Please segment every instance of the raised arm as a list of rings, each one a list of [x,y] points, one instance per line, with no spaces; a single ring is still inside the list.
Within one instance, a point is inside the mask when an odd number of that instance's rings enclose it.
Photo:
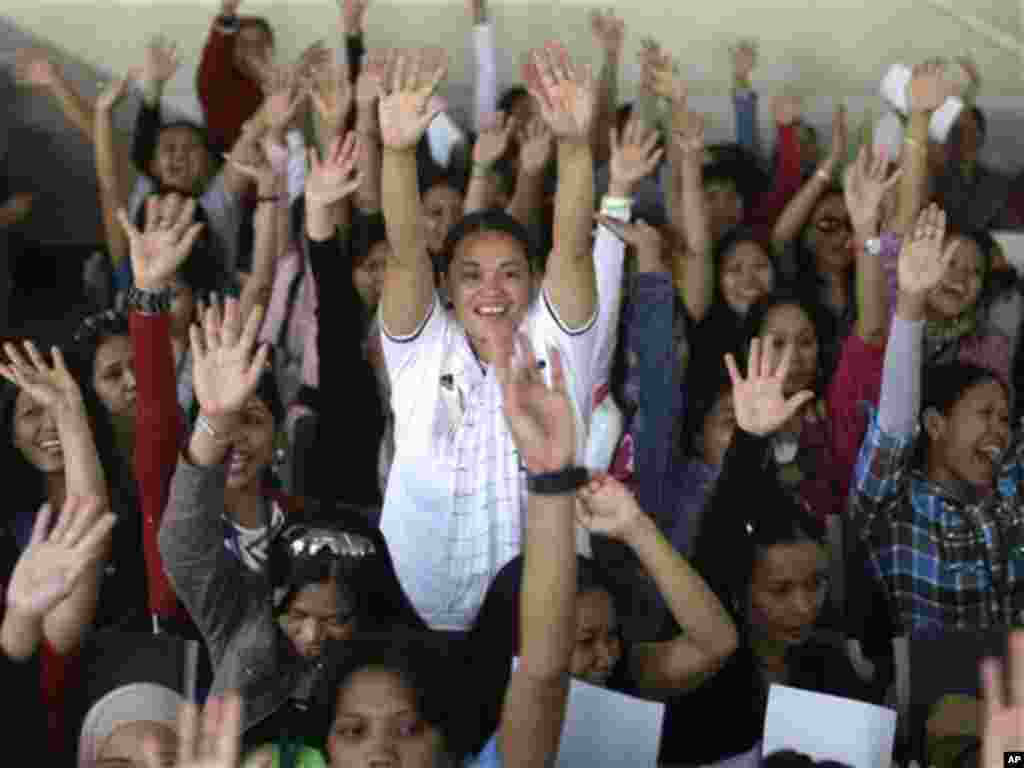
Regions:
[[[147,45],[145,58],[138,75],[139,84],[142,90],[144,106],[133,138],[132,153],[132,160],[138,170],[143,173],[148,173],[156,152],[158,138],[160,106],[166,85],[174,76],[180,67],[181,61],[176,44],[171,43],[165,38],[158,36]]]
[[[22,389],[51,415],[56,426],[64,461],[65,491],[67,497],[89,497],[97,500],[98,508],[92,509],[91,514],[108,512],[110,505],[106,477],[99,458],[81,391],[66,366],[60,350],[56,347],[51,349],[52,365],[46,362],[31,341],[24,344],[25,357],[10,343],[4,347],[10,366],[0,366],[0,374]],[[42,631],[48,642],[62,655],[76,648],[95,614],[102,574],[103,561],[109,556],[109,545],[91,563],[64,598],[43,616]]]
[[[507,212],[525,226],[534,231],[544,205],[544,192],[545,176],[551,157],[554,145],[552,134],[542,118],[536,116],[527,125],[520,128],[519,141],[519,165],[516,183],[512,198],[507,208]]]
[[[573,518],[574,494],[570,491],[553,496],[528,492],[523,547],[523,580],[520,601],[520,663],[512,674],[505,696],[497,737],[503,765],[531,768],[553,765],[558,750],[570,685],[570,661],[574,645],[577,562]],[[499,346],[497,372],[503,395],[503,411],[517,449],[530,475],[565,472],[571,468],[575,450],[575,423],[560,356],[556,349],[550,349],[551,388],[546,387],[527,339],[520,337],[523,353],[518,364],[512,363],[514,338],[504,339]]]
[[[773,114],[777,132],[775,169],[772,189],[758,201],[744,201],[748,205],[754,206],[747,220],[759,237],[765,241],[769,239],[776,220],[789,201],[801,187],[801,168],[800,147],[797,123],[802,107],[800,99],[789,94],[779,94],[773,101]]]
[[[945,75],[944,65],[939,61],[930,61],[915,67],[907,91],[909,114],[905,130],[902,167],[903,173],[899,188],[896,216],[893,222],[892,231],[900,235],[909,233],[914,226],[919,214],[926,204],[929,185],[929,127],[932,115],[947,99],[951,91],[951,86]]]
[[[757,63],[758,52],[756,42],[749,40],[741,40],[730,50],[733,66],[732,95],[735,115],[737,143],[752,154],[756,158],[761,159],[761,149],[758,116],[758,95],[752,86],[751,75]]]
[[[856,333],[867,343],[882,346],[887,335],[889,302],[887,279],[881,259],[880,249],[869,250],[867,244],[879,238],[882,200],[898,182],[903,171],[897,171],[886,180],[887,159],[884,153],[876,157],[871,156],[867,145],[861,147],[855,162],[848,167],[844,176],[844,197],[853,225],[856,246],[857,314]]]
[[[590,242],[594,201],[593,164],[589,141],[595,106],[595,88],[589,70],[574,68],[564,47],[558,43],[548,43],[544,49],[532,53],[537,75],[528,85],[531,94],[537,101],[542,116],[556,137],[558,157],[558,184],[556,192],[554,230],[554,248],[548,260],[544,290],[562,324],[570,331],[584,328],[594,315],[597,297],[594,265],[590,250]]]
[[[678,151],[681,181],[678,205],[679,211],[678,216],[685,242],[685,250],[677,248],[674,252],[675,259],[683,258],[682,264],[677,264],[675,274],[681,276],[681,297],[691,318],[697,322],[704,318],[713,300],[714,288],[714,273],[711,235],[702,182],[702,159],[704,151],[704,123],[701,117],[691,113],[686,121],[675,134],[674,143]]]
[[[630,492],[614,478],[605,475],[596,477],[579,493],[583,503],[578,514],[579,520],[591,533],[606,536],[626,544],[635,552],[645,570],[654,580],[681,631],[672,641],[636,644],[629,659],[629,677],[640,695],[656,699],[668,698],[693,689],[715,673],[736,649],[739,639],[734,624],[714,593],[658,529],[653,519],[643,512]]]
[[[414,334],[426,318],[434,300],[434,281],[433,266],[428,252],[417,176],[416,147],[433,118],[440,112],[439,105],[430,105],[430,99],[447,71],[443,63],[435,72],[419,72],[418,59],[411,62],[408,54],[404,53],[397,59],[389,89],[380,93],[379,117],[383,149],[382,178],[382,198],[389,242],[393,248],[386,267],[381,303],[383,326],[387,333],[398,338]]]
[[[15,71],[18,84],[44,88],[52,94],[62,112],[69,122],[91,141],[94,122],[92,105],[71,86],[49,59],[47,52],[38,48],[27,48],[16,51]]]
[[[591,143],[595,164],[600,165],[608,161],[611,153],[611,147],[608,141],[611,129],[616,126],[616,115],[618,103],[618,77],[625,30],[625,24],[611,9],[604,13],[595,9],[591,14],[591,27],[593,35],[603,51],[603,59],[598,79],[596,111],[591,134]]]
[[[314,72],[311,95],[320,127],[319,135],[321,147],[329,146],[336,136],[344,132],[350,115],[353,102],[353,86],[350,80],[346,56],[338,52],[332,51]]]
[[[355,129],[360,138],[359,144],[360,150],[358,165],[362,180],[354,198],[354,204],[361,213],[369,215],[379,213],[382,205],[381,192],[382,157],[378,105],[379,91],[387,81],[393,57],[389,51],[382,49],[373,49],[368,53],[355,85],[356,117]]]
[[[834,182],[837,170],[847,151],[847,124],[845,107],[841,105],[836,109],[833,119],[831,144],[829,153],[816,171],[795,196],[786,205],[775,224],[772,234],[772,245],[779,250],[785,249],[796,239],[806,223],[818,201]]]
[[[120,222],[128,239],[136,290],[129,293],[129,325],[135,359],[136,391],[134,468],[143,519],[143,549],[146,562],[149,605],[152,613],[162,617],[175,616],[180,609],[159,551],[158,536],[168,499],[170,485],[184,437],[184,417],[178,404],[170,325],[170,281],[188,256],[202,228],[202,224],[193,224],[196,201],[184,201],[178,194],[162,198],[152,197],[147,201],[146,228],[141,232],[136,229],[123,209],[119,213]]]
[[[94,156],[101,203],[104,230],[111,262],[116,266],[120,264],[128,254],[128,242],[117,219],[117,212],[124,203],[125,181],[119,176],[115,152],[114,136],[111,118],[112,111],[123,96],[129,79],[123,78],[112,83],[102,92],[97,102],[95,111]]]
[[[495,195],[493,167],[508,149],[510,136],[516,125],[515,117],[506,117],[502,111],[491,116],[489,120],[482,123],[472,151],[472,168],[470,182],[467,189],[464,207],[465,215],[490,208],[494,205]]]

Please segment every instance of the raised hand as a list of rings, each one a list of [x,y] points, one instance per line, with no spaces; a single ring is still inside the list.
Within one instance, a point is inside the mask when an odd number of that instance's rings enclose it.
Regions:
[[[355,97],[357,105],[361,108],[367,108],[373,105],[377,100],[380,92],[389,81],[390,76],[396,57],[396,50],[388,48],[375,48],[367,52],[364,56],[363,64],[355,85]]]
[[[181,58],[176,44],[171,42],[162,36],[157,36],[148,44],[139,77],[142,81],[160,84],[164,84],[172,79],[181,65]]]
[[[633,117],[627,123],[621,136],[614,125],[610,130],[610,144],[611,148],[609,193],[615,196],[631,196],[632,191],[638,182],[648,176],[658,165],[665,150],[656,148],[659,136],[657,132],[647,130],[640,118]]]
[[[54,84],[58,76],[55,68],[50,61],[48,52],[40,48],[25,48],[16,50],[15,63],[16,82],[20,85],[25,85],[39,87],[48,87]]]
[[[235,16],[239,7],[241,4],[242,0],[221,0],[221,14],[227,16]]]
[[[105,87],[100,93],[97,99],[96,106],[97,110],[104,112],[109,113],[113,110],[123,97],[126,91],[129,80],[137,74],[134,72],[128,76],[114,80]]]
[[[369,4],[369,0],[339,0],[345,32],[350,36],[361,35],[363,30],[363,23],[366,10]]]
[[[688,109],[682,120],[676,122],[677,127],[673,135],[674,140],[683,153],[703,153],[705,146],[705,122],[703,116]]]
[[[886,180],[887,158],[885,151],[874,157],[869,157],[870,149],[864,144],[860,149],[855,162],[846,169],[843,186],[846,205],[851,218],[856,236],[862,240],[877,236],[882,202],[885,195],[899,180],[902,174],[900,169]]]
[[[502,390],[504,415],[520,456],[529,473],[538,474],[559,471],[573,463],[576,448],[574,411],[567,390],[561,356],[556,348],[549,348],[549,363],[552,387],[546,385],[528,338],[521,334],[504,336],[493,340],[496,348],[495,371]],[[520,356],[515,360],[515,348],[518,337]]]
[[[272,67],[268,71],[263,85],[266,98],[264,109],[269,131],[275,136],[282,138],[294,120],[299,108],[309,95],[308,89],[300,87],[298,71],[295,67]]]
[[[88,567],[102,558],[108,546],[110,534],[116,521],[116,516],[103,510],[100,499],[70,496],[66,499],[56,524],[51,532],[47,534],[51,517],[50,506],[45,507],[36,518],[29,544],[17,561],[8,587],[6,597],[9,608],[24,617],[41,620],[72,593],[80,577]]]
[[[361,185],[362,175],[355,171],[360,152],[359,137],[354,131],[344,136],[338,136],[331,143],[326,160],[321,163],[316,147],[309,149],[310,167],[305,186],[306,201],[323,206],[332,205],[350,195]]]
[[[1008,655],[1009,667],[1008,672],[1000,660],[992,658],[985,659],[980,666],[984,696],[983,711],[981,768],[999,768],[1005,765],[1004,754],[1008,752],[1024,750],[1024,632],[1015,631],[1010,634],[1008,641]]]
[[[747,83],[757,63],[758,53],[756,42],[751,40],[741,40],[730,49],[733,65],[733,71],[734,77],[737,81]]]
[[[842,162],[847,150],[848,142],[848,129],[846,107],[840,104],[835,111],[832,124],[830,150],[825,162],[830,171],[834,171],[837,165]]]
[[[772,106],[773,116],[777,125],[782,126],[787,126],[791,125],[799,118],[802,113],[802,102],[800,98],[791,94],[780,94],[773,99]]]
[[[556,42],[549,42],[544,48],[531,52],[537,75],[536,81],[527,83],[528,90],[538,104],[540,113],[558,140],[576,143],[584,143],[588,141],[592,121],[594,117],[596,100],[595,87],[592,75],[588,67],[576,68],[572,63],[564,46]]]
[[[441,110],[441,106],[431,100],[447,70],[446,60],[442,59],[435,67],[427,67],[424,60],[428,52],[418,51],[411,54],[406,52],[398,55],[393,70],[389,91],[385,92],[382,86],[378,91],[380,100],[379,115],[382,145],[393,150],[406,150],[414,148],[432,121]]]
[[[252,157],[248,158],[251,162],[244,162],[229,155],[225,155],[225,161],[240,173],[254,180],[262,195],[264,190],[274,190],[276,185],[282,178],[270,161],[265,151],[259,151]]]
[[[304,50],[297,60],[294,66],[295,77],[302,82],[312,79],[317,70],[334,60],[333,52],[324,46],[323,41],[316,41]]]
[[[206,703],[200,727],[200,716],[197,706],[191,702],[183,704],[179,715],[178,730],[178,756],[174,768],[238,768],[241,755],[242,712],[243,708],[242,701],[238,694],[232,692],[224,697],[210,697]],[[167,768],[159,752],[159,743],[151,738],[144,743],[146,768]],[[260,764],[260,768],[268,768],[272,762],[272,753],[268,753]]]
[[[335,131],[340,130],[345,124],[353,102],[353,89],[346,71],[331,57],[313,72],[313,85],[311,93],[313,103],[322,120]]]
[[[619,541],[626,542],[639,525],[648,520],[630,490],[619,481],[606,473],[593,474],[588,483],[577,492],[577,496],[582,503],[576,506],[576,520],[591,533],[601,535]]]
[[[508,146],[510,137],[516,126],[516,121],[514,117],[506,117],[504,112],[498,112],[491,116],[487,123],[481,127],[481,131],[474,145],[472,157],[473,163],[490,168],[503,156]]]
[[[551,159],[554,145],[553,135],[542,117],[534,117],[520,132],[519,138],[520,152],[519,159],[521,172],[535,177],[544,171]]]
[[[80,388],[68,369],[61,352],[56,346],[51,347],[52,365],[48,364],[31,341],[25,341],[23,347],[27,360],[12,342],[4,344],[4,351],[9,362],[5,365],[0,365],[0,375],[26,393],[35,401],[52,413],[58,422],[64,415],[80,415],[85,411]]]
[[[688,90],[685,80],[679,75],[677,67],[668,55],[659,52],[652,54],[645,59],[642,72],[642,85],[648,91],[662,98],[666,99],[677,109],[685,108],[688,97]]]
[[[907,102],[911,112],[931,112],[939,108],[952,93],[953,86],[946,74],[946,67],[943,61],[934,59],[914,67],[911,79],[907,87]]]
[[[741,429],[753,435],[764,436],[774,433],[787,422],[807,403],[813,399],[815,393],[804,390],[786,400],[783,389],[793,353],[793,345],[786,345],[780,362],[776,358],[772,336],[767,336],[764,341],[756,337],[751,341],[747,370],[748,376],[744,379],[738,370],[733,354],[726,354],[725,359],[733,390],[734,407],[737,424]]]
[[[193,224],[197,204],[195,200],[173,193],[162,198],[151,196],[147,201],[145,230],[141,232],[136,228],[123,208],[118,210],[118,219],[129,239],[131,263],[136,286],[143,291],[158,292],[167,287],[168,282],[187,258],[204,226],[201,222]]]
[[[627,223],[599,214],[594,218],[625,243],[634,247],[637,259],[637,272],[644,272],[664,271],[666,267],[662,258],[663,238],[661,232],[656,228],[641,220],[631,223]]]
[[[946,225],[946,214],[933,203],[920,214],[915,230],[909,238],[905,239],[899,255],[898,268],[898,285],[900,294],[921,299],[941,281],[958,243],[955,239],[943,250]]]
[[[238,300],[229,297],[225,302],[223,319],[217,305],[210,306],[205,313],[202,331],[194,324],[190,329],[191,352],[193,357],[193,375],[195,395],[203,414],[208,417],[218,419],[237,415],[255,390],[265,367],[269,351],[265,343],[253,354],[264,310],[259,304],[252,309],[243,329]]]
[[[968,89],[979,89],[981,84],[981,78],[980,71],[975,61],[971,55],[966,54],[955,58],[955,60],[967,76],[969,81]],[[959,94],[963,96],[967,94]]]
[[[624,39],[625,23],[615,15],[614,10],[610,9],[603,13],[596,9],[591,12],[591,31],[608,56],[617,57],[621,52]]]

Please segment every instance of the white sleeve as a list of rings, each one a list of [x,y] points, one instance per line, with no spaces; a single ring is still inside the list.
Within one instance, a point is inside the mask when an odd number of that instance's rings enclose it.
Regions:
[[[474,99],[474,130],[479,134],[488,116],[497,111],[498,92],[496,57],[492,24],[486,23],[473,26],[472,33],[476,65]]]
[[[415,369],[421,350],[430,348],[442,337],[447,321],[447,313],[435,290],[433,302],[426,316],[418,328],[411,334],[404,336],[394,336],[387,331],[381,313],[383,309],[378,309],[378,323],[383,355],[391,386],[393,390],[397,388],[403,373]]]
[[[593,253],[597,285],[598,305],[594,345],[593,380],[596,387],[609,381],[618,335],[618,329],[623,297],[622,286],[626,245],[602,225],[598,230]]]

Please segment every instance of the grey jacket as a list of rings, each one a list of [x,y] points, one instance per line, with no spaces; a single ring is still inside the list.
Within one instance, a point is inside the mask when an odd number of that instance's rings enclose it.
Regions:
[[[171,483],[169,500],[159,535],[159,549],[171,584],[203,636],[209,652],[214,673],[211,696],[238,690],[244,702],[244,730],[248,730],[272,715],[297,692],[307,690],[320,669],[316,662],[300,658],[274,619],[269,586],[264,575],[247,570],[225,547],[222,518],[227,475],[226,466],[199,468],[181,457]]]

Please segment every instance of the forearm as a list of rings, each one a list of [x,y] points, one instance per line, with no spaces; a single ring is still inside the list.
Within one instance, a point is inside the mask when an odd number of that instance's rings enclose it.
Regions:
[[[830,172],[828,178],[823,178],[818,171],[801,188],[799,192],[785,206],[775,224],[772,234],[772,243],[778,250],[785,248],[796,239],[806,223],[819,199],[829,186],[831,179]]]
[[[619,55],[606,52],[599,75],[596,108],[592,129],[591,144],[595,163],[601,165],[608,161],[611,155],[610,130],[616,125],[616,112],[618,97]]]
[[[99,499],[103,512],[110,510],[110,502],[106,479],[86,413],[83,407],[61,413],[56,420],[57,429],[65,461],[65,472],[66,496],[93,497]]]
[[[418,186],[415,151],[397,151],[384,148],[382,162],[382,200],[387,232],[394,259],[403,269],[414,270],[420,261],[428,258],[426,242],[422,224],[422,207]]]
[[[465,197],[463,215],[467,215],[492,208],[496,197],[492,171],[474,168],[471,174]]]
[[[472,34],[476,65],[474,96],[474,129],[479,134],[491,115],[497,111],[498,91],[496,56],[493,26],[488,21],[486,11],[481,4],[475,10]]]
[[[738,144],[753,154],[757,159],[761,159],[761,153],[758,118],[758,94],[751,89],[749,83],[735,82],[732,94],[733,100]]]
[[[382,170],[381,163],[382,161],[378,120],[375,104],[358,107],[356,123],[356,131],[359,136],[360,148],[357,164],[357,170],[361,175],[361,183],[355,194],[355,205],[363,214],[375,214],[381,210],[382,198],[381,182]]]
[[[690,258],[696,261],[695,267],[701,282],[698,288],[710,296],[713,280],[710,268],[712,242],[702,186],[702,176],[701,153],[693,151],[681,152],[681,181],[680,220]],[[700,275],[702,270],[708,274]]]
[[[722,604],[702,578],[674,548],[649,517],[643,516],[628,542],[647,572],[653,578],[675,621],[679,626],[687,642],[711,658],[723,658],[735,650],[738,640],[736,628]]]
[[[885,343],[889,318],[888,280],[880,258],[865,251],[863,244],[868,236],[857,235],[858,252],[856,266],[857,311],[856,334],[867,343],[880,346]]]
[[[106,558],[89,567],[79,580],[71,594],[57,605],[43,620],[43,635],[47,642],[62,656],[70,654],[81,645],[81,641],[91,626],[95,617]]]
[[[51,92],[56,100],[62,112],[72,125],[91,141],[93,140],[94,121],[94,107],[61,76],[57,74],[53,81]]]
[[[558,142],[558,185],[556,193],[554,228],[554,247],[548,261],[545,287],[558,312],[571,330],[581,328],[591,319],[596,303],[596,281],[590,245],[594,206],[594,183],[591,151],[587,143]]]
[[[897,234],[902,235],[911,231],[925,203],[926,191],[928,180],[928,151],[930,112],[912,112],[907,123],[902,154],[902,175],[899,182],[896,214],[891,230]]]
[[[513,217],[525,227],[530,228],[542,210],[543,204],[544,178],[543,174],[533,174],[520,170],[518,175],[514,192],[507,209],[507,213]]]
[[[240,308],[242,317],[247,317],[255,305],[267,306],[272,292],[277,262],[282,254],[280,232],[282,221],[282,210],[286,217],[288,208],[284,191],[284,178],[279,178],[276,185],[260,190],[260,196],[280,196],[282,201],[274,203],[263,202],[258,204],[254,216],[254,226],[255,232],[252,265],[252,271],[241,293]]]
[[[917,423],[920,406],[924,321],[920,320],[907,320],[898,311],[892,322],[884,363],[879,412],[879,424],[882,430],[891,436],[903,436],[912,433]]]
[[[115,154],[113,131],[110,113],[99,109],[96,113],[94,137],[94,154],[105,235],[111,260],[115,264],[119,264],[128,255],[128,240],[116,216],[117,209],[123,204],[123,186],[118,171],[118,164]]]

